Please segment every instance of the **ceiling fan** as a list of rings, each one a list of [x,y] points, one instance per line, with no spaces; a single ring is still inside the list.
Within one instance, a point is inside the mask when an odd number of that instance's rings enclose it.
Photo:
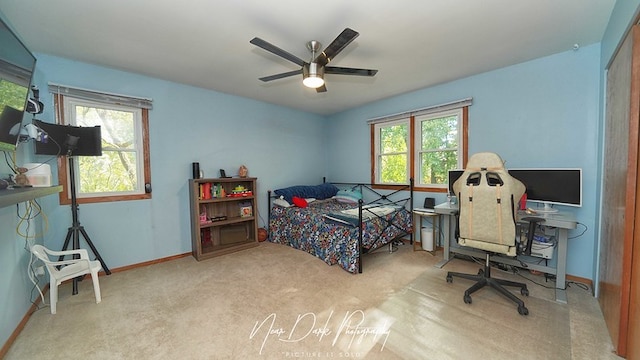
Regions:
[[[307,43],[307,48],[311,53],[311,61],[307,62],[292,54],[268,42],[257,37],[253,38],[250,43],[301,66],[301,69],[259,78],[261,81],[266,82],[300,74],[303,74],[303,84],[308,87],[315,88],[318,93],[327,91],[324,79],[324,74],[350,75],[365,76],[374,76],[378,70],[341,67],[325,66],[360,34],[359,33],[347,27],[339,36],[320,53],[321,42],[313,40]]]

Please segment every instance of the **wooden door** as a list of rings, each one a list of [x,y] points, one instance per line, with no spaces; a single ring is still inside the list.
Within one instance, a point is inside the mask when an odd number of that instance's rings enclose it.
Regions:
[[[604,162],[599,279],[599,300],[611,338],[618,355],[633,359],[640,359],[640,343],[631,340],[640,336],[638,313],[639,296],[640,228],[640,199],[638,195],[639,183],[639,165],[640,81],[640,29],[636,25],[621,45],[609,67],[607,75],[607,92],[605,122]]]
[[[640,152],[640,142],[639,138],[640,128],[640,25],[635,25],[632,30],[633,43],[630,109],[630,123],[635,124],[635,156],[636,160],[635,165],[635,178],[632,187],[636,194],[634,208],[635,208],[634,227],[633,238],[629,241],[625,241],[625,250],[629,252],[629,256],[625,256],[623,266],[628,266],[629,272],[629,276],[623,276],[623,280],[629,284],[629,289],[628,314],[626,322],[621,321],[621,327],[626,323],[626,336],[619,341],[626,341],[625,356],[629,359],[640,359],[640,314],[640,195]]]

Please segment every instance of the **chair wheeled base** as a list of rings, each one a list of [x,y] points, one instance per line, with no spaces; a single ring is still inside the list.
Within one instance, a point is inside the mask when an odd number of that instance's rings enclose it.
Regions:
[[[465,291],[463,299],[466,304],[471,304],[472,302],[471,294],[484,287],[489,286],[496,290],[503,295],[514,302],[518,305],[518,313],[521,315],[528,315],[528,310],[522,300],[506,289],[503,286],[520,287],[520,293],[524,296],[528,296],[529,294],[526,284],[502,279],[492,278],[490,272],[490,254],[487,253],[484,269],[480,269],[477,275],[468,274],[464,273],[452,272],[447,273],[446,281],[449,283],[453,282],[453,276],[459,277],[475,281],[477,282]]]

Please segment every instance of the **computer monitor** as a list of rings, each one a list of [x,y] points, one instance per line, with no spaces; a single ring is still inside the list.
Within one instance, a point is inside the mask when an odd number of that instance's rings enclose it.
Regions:
[[[509,174],[520,181],[525,185],[526,189],[527,200],[533,202],[545,204],[543,209],[535,209],[539,212],[557,212],[552,207],[553,204],[578,207],[582,207],[582,169],[576,168],[533,168],[531,169],[509,169]]]
[[[464,171],[465,170],[458,169],[454,169],[456,170],[449,170],[448,175],[448,194],[451,195],[455,196],[456,195],[454,190],[453,189],[453,184],[460,178]]]

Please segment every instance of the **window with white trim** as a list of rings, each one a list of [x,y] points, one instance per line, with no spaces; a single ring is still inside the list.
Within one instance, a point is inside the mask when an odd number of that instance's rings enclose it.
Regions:
[[[463,167],[461,154],[464,150],[461,136],[463,132],[462,109],[434,113],[415,117],[415,167],[416,171],[415,182],[415,187],[446,187],[448,182],[448,170],[459,169]]]
[[[145,185],[150,183],[150,174],[148,134],[148,109],[138,107],[84,99],[67,95],[55,94],[59,123],[77,126],[101,126],[102,156],[77,156],[73,163],[78,203],[100,202],[124,200],[147,199],[152,197]],[[68,162],[59,160],[59,176],[60,184],[68,184],[60,195],[61,203],[69,203],[71,196]]]
[[[415,190],[437,192],[446,192],[448,180],[448,171],[463,168],[466,162],[468,137],[467,135],[468,107],[471,103],[471,99],[463,100],[419,110],[370,120],[372,152],[372,183],[380,187],[409,184],[410,179],[414,179]]]
[[[410,141],[409,132],[410,128],[409,119],[401,119],[395,121],[377,124],[374,125],[375,162],[374,166],[376,179],[373,183],[382,184],[406,184],[409,182],[410,170]]]

